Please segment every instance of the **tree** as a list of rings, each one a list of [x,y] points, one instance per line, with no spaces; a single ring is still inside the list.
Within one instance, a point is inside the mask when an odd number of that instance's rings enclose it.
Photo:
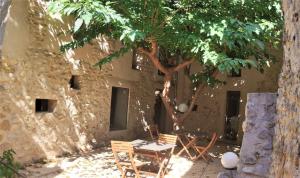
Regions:
[[[299,43],[300,35],[299,37],[300,26],[299,19],[300,1],[293,1],[283,0],[282,4],[284,15],[284,21],[285,28],[283,38],[284,55],[283,60],[284,58],[282,69],[279,80],[279,84],[277,104],[277,118],[275,126],[275,134],[274,138],[272,160],[271,177],[278,178],[286,178],[299,177],[299,172],[296,177],[295,174],[297,161],[299,166],[299,119],[299,71],[300,69],[299,64],[300,48]]]
[[[100,60],[96,65],[103,65],[122,55],[132,49],[136,49],[138,53],[150,59],[156,68],[164,74],[164,89],[162,93],[162,99],[168,113],[175,124],[180,124],[185,120],[192,109],[196,99],[202,88],[207,85],[212,86],[221,82],[216,79],[216,74],[220,72],[224,73],[233,71],[237,72],[242,68],[249,68],[254,67],[261,71],[273,60],[268,49],[278,45],[280,41],[281,19],[279,0],[248,0],[244,1],[236,0],[126,0],[122,1],[112,0],[53,0],[50,4],[49,10],[52,12],[74,17],[74,27],[72,31],[73,41],[63,46],[62,50],[78,48],[83,46],[100,35],[121,41],[123,46],[115,52]],[[202,70],[189,75],[193,86],[193,96],[187,112],[181,113],[176,110],[173,100],[170,96],[171,80],[175,73],[191,65],[194,61],[202,65]],[[158,53],[166,60],[161,61]],[[254,57],[251,61],[248,56]]]
[[[4,36],[5,26],[8,10],[10,6],[11,1],[9,0],[1,0],[0,3],[0,59],[1,61],[2,45]]]

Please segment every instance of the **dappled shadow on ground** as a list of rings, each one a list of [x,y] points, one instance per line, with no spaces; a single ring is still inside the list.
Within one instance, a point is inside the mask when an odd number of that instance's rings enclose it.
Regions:
[[[218,173],[222,171],[224,169],[221,164],[221,156],[226,152],[230,151],[238,153],[240,149],[240,146],[221,142],[217,142],[215,146],[209,151],[209,155],[212,157],[212,161],[208,163],[206,162],[202,159],[201,158],[195,161],[190,164],[189,168],[185,168],[187,171],[179,177],[186,178],[213,178],[217,177]],[[180,165],[185,165],[183,164],[182,164]]]
[[[116,178],[121,176],[114,162],[113,156],[110,148],[103,147],[93,151],[89,153],[83,154],[74,155],[62,157],[56,159],[43,165],[40,164],[40,167],[37,167],[34,165],[26,167],[24,173],[30,178],[43,177],[50,178],[54,177],[61,178],[66,177],[79,178],[95,178],[93,177]],[[55,167],[60,169],[61,171],[57,173],[54,169],[53,172],[47,172],[42,169],[46,168],[48,167]]]
[[[55,177],[58,178],[68,177],[77,178],[94,178],[98,177],[105,178],[117,178],[121,176],[115,164],[114,160],[113,155],[110,148],[106,147],[101,147],[89,153],[60,157],[53,161],[49,162],[45,164],[34,164],[25,168],[23,172],[30,178],[42,177],[51,178]],[[166,178],[209,178],[207,177],[215,178],[219,172],[223,169],[220,162],[220,158],[223,153],[228,151],[232,151],[237,148],[232,145],[227,145],[223,143],[218,143],[210,153],[213,158],[213,162],[208,163],[201,159],[196,161],[192,161],[185,156],[173,156],[170,162],[169,167],[169,172]]]

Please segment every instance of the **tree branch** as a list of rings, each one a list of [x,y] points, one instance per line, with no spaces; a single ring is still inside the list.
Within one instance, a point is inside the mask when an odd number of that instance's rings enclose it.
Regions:
[[[164,80],[164,87],[162,95],[161,94],[162,100],[163,102],[167,111],[167,112],[171,118],[174,123],[178,123],[176,122],[178,121],[176,113],[173,106],[172,106],[170,97],[169,96],[171,84],[172,75],[168,74],[166,74]]]
[[[138,51],[147,56],[152,62],[157,69],[165,74],[165,75],[170,74],[171,74],[169,70],[165,67],[162,65],[157,56],[158,46],[156,42],[152,40],[151,39],[152,50],[150,52],[141,47],[142,48],[138,48]]]
[[[154,40],[150,40],[152,50],[151,48],[151,55],[153,56],[157,56],[158,49],[158,45],[156,41]]]
[[[177,72],[181,69],[191,64],[195,61],[194,57],[193,59],[188,60],[170,69],[172,72]]]

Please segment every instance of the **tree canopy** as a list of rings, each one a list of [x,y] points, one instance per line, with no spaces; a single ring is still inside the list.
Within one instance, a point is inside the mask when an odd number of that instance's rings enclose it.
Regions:
[[[238,71],[242,68],[249,68],[254,67],[261,71],[272,61],[272,56],[268,49],[280,46],[280,38],[282,26],[282,16],[280,6],[280,0],[52,0],[49,6],[50,12],[74,17],[74,23],[71,33],[74,39],[62,47],[62,50],[78,48],[83,46],[91,41],[100,35],[102,35],[122,42],[122,47],[99,61],[96,65],[102,65],[108,63],[132,49],[138,49],[137,51],[150,58],[156,67],[162,72],[170,76],[175,72],[189,65],[195,61],[203,66],[203,70],[189,76],[194,84],[214,84],[215,80],[214,75],[216,71],[225,72]],[[165,61],[160,60],[158,56],[158,50],[160,54]]]

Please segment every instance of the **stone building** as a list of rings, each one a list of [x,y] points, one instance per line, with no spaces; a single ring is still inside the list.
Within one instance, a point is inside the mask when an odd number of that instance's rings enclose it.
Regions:
[[[105,141],[111,139],[133,139],[144,134],[143,125],[147,122],[157,122],[164,133],[172,129],[172,125],[167,117],[159,97],[155,96],[155,92],[163,88],[163,78],[152,65],[150,61],[144,60],[140,64],[131,52],[100,69],[92,66],[101,58],[119,47],[119,43],[100,37],[91,44],[79,49],[62,54],[59,50],[59,46],[71,38],[67,35],[68,25],[58,20],[53,20],[47,16],[42,0],[17,0],[11,2],[7,15],[3,16],[3,9],[7,6],[0,5],[1,20],[0,33],[1,58],[0,71],[0,151],[11,148],[15,150],[19,161],[26,162],[45,157],[49,158],[69,152],[89,150],[91,147],[101,145]],[[185,129],[198,129],[206,131],[217,131],[219,135],[224,135],[225,130],[234,130],[238,137],[229,135],[228,139],[241,140],[241,131],[247,92],[275,92],[277,88],[277,76],[281,64],[279,63],[262,74],[253,70],[241,71],[241,75],[234,74],[234,76],[220,75],[220,77],[227,81],[226,85],[214,89],[206,88],[198,99],[195,108],[185,123]],[[178,103],[189,103],[190,88],[181,86],[188,86],[189,82],[183,72],[178,74],[176,85],[175,95]],[[224,120],[226,115],[237,116],[236,120],[230,124]],[[191,72],[195,71],[199,66],[193,64]]]

